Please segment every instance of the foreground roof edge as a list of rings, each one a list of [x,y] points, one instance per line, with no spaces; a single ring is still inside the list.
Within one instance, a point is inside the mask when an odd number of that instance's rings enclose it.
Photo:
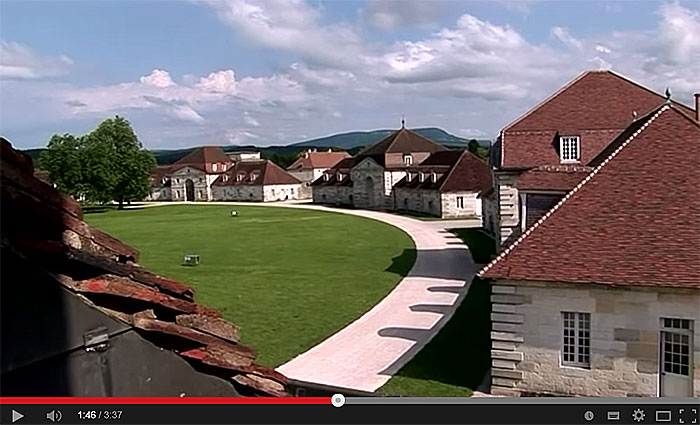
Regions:
[[[663,113],[668,110],[672,109],[676,106],[666,103],[652,113],[645,123],[631,135],[604,160],[601,164],[597,166],[580,182],[570,191],[551,209],[516,240],[488,264],[481,269],[477,274],[480,277],[487,277],[488,271],[505,258],[515,248],[544,222],[553,214],[557,212],[566,201],[574,195],[585,185],[600,172],[600,170],[619,154],[622,149],[623,149],[640,134]],[[700,123],[685,115],[683,112],[676,111],[683,117],[700,128]]]

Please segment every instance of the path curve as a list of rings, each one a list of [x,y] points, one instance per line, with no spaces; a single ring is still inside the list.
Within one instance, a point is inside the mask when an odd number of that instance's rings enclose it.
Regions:
[[[255,204],[263,206],[312,209],[354,215],[377,220],[394,226],[404,231],[413,239],[417,251],[416,260],[408,275],[401,280],[388,295],[362,316],[322,342],[277,368],[284,375],[295,380],[363,391],[373,392],[383,385],[424,346],[432,339],[453,314],[467,292],[471,281],[478,268],[463,242],[445,229],[460,227],[480,227],[477,220],[438,221],[423,221],[384,212],[334,208],[311,204],[291,203]],[[249,203],[225,202],[203,202],[203,204],[253,205]],[[149,205],[171,205],[180,203],[168,202]]]

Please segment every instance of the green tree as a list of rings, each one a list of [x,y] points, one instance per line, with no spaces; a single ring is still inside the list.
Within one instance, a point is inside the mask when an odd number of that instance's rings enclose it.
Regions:
[[[148,193],[150,189],[150,173],[155,164],[155,160],[152,154],[144,149],[134,132],[129,121],[122,117],[116,116],[100,123],[98,127],[86,137],[86,143],[92,159],[94,155],[103,155],[107,162],[97,161],[92,168],[95,174],[103,172],[111,178],[102,182],[105,189],[109,188],[107,197],[119,203],[119,209],[123,208],[124,202],[143,199]],[[103,195],[101,188],[98,194]]]
[[[472,139],[468,141],[467,148],[471,153],[478,154],[479,149],[480,145],[478,141],[476,139]]]
[[[54,134],[49,142],[46,150],[42,152],[39,158],[40,167],[49,172],[50,177],[56,185],[58,189],[78,199],[85,192],[83,169],[82,165],[83,161],[83,151],[84,143],[83,138],[66,133],[62,135]]]

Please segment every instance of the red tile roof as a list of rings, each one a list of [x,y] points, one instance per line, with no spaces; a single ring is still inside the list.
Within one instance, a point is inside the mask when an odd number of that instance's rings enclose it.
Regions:
[[[487,163],[468,151],[443,151],[434,153],[419,165],[410,167],[407,171],[414,173],[421,172],[426,173],[427,177],[422,183],[418,178],[412,178],[410,182],[406,177],[397,182],[396,187],[435,189],[441,192],[452,192],[469,191],[480,192],[491,187],[491,172]],[[434,183],[429,176],[435,171],[437,178]]]
[[[584,166],[540,166],[527,171],[518,177],[516,183],[516,187],[521,190],[564,191],[568,191],[572,189],[592,171],[592,167]]]
[[[687,112],[677,105],[667,104],[643,119],[643,123],[631,134],[623,132],[624,141],[613,141],[619,146],[549,212],[480,272],[481,276],[497,279],[642,286],[664,286],[690,288],[700,288],[700,166],[700,124],[688,116]]]
[[[343,159],[351,157],[349,153],[343,151],[341,152],[306,152],[286,169],[286,170],[317,168],[331,168]]]
[[[391,153],[431,152],[446,151],[446,148],[412,131],[405,128],[401,128],[391,134],[381,141],[359,153],[357,156],[362,157],[380,155]]]
[[[228,380],[235,388],[259,395],[288,396],[286,378],[273,370],[255,365],[255,351],[238,343],[238,328],[221,317],[220,313],[196,303],[193,288],[174,280],[156,275],[138,265],[138,251],[118,240],[85,224],[82,209],[76,201],[34,177],[31,158],[13,149],[7,140],[0,138],[2,216],[2,254],[18,258],[12,266],[46,272],[52,283],[69,291],[75,298],[135,331],[151,344],[185,358],[202,374],[213,375]],[[17,283],[27,283],[19,275]]]
[[[504,128],[501,137],[502,151],[501,166],[506,168],[511,167],[559,164],[558,143],[558,135],[580,135],[581,155],[581,163],[585,164],[593,158],[624,129],[633,122],[635,111],[639,117],[656,108],[665,100],[663,96],[611,71],[589,71],[582,74],[531,110]],[[681,104],[676,104],[682,112],[692,116],[693,110]]]
[[[258,161],[241,161],[234,164],[233,167],[216,179],[213,185],[220,186],[244,186],[300,184],[300,181],[273,162],[268,160],[262,160]],[[256,178],[250,178],[255,174]],[[236,178],[240,175],[242,179]]]
[[[226,155],[222,149],[216,146],[206,146],[198,148],[173,164],[172,171],[175,171],[183,166],[192,166],[200,169],[208,173],[220,173],[224,171],[221,168],[217,167],[217,171],[214,171],[212,166],[214,163],[221,164],[225,164],[228,166],[231,162],[230,158]]]

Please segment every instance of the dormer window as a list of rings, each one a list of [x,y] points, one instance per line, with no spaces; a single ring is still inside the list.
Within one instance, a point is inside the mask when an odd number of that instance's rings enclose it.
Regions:
[[[336,177],[338,181],[342,181],[343,177],[343,176],[339,171],[336,176]]]
[[[217,163],[213,163],[212,168],[214,172],[216,172],[218,167],[218,164]]]
[[[236,181],[240,182],[244,180],[245,178],[245,173],[241,172],[242,173],[238,173],[236,177]]]
[[[431,175],[431,181],[434,183],[438,182],[437,181],[437,174],[434,172],[432,172]]]
[[[223,177],[223,181],[226,182],[228,181],[229,177],[228,175],[224,174]]]
[[[421,183],[425,181],[425,174],[422,172],[420,172],[419,175],[419,182],[421,182]]]
[[[330,179],[330,174],[326,173],[323,177],[324,181],[328,182]]]
[[[222,171],[226,171],[226,164],[222,164]]]
[[[560,157],[562,163],[569,162],[578,162],[580,159],[580,138],[577,136],[560,136]]]
[[[413,165],[413,159],[411,154],[405,154],[404,153],[403,158],[404,165],[409,166]]]
[[[253,182],[258,178],[259,174],[258,172],[252,172],[250,175],[250,181]]]
[[[413,174],[411,173],[407,173],[407,182],[411,182],[413,178]]]

